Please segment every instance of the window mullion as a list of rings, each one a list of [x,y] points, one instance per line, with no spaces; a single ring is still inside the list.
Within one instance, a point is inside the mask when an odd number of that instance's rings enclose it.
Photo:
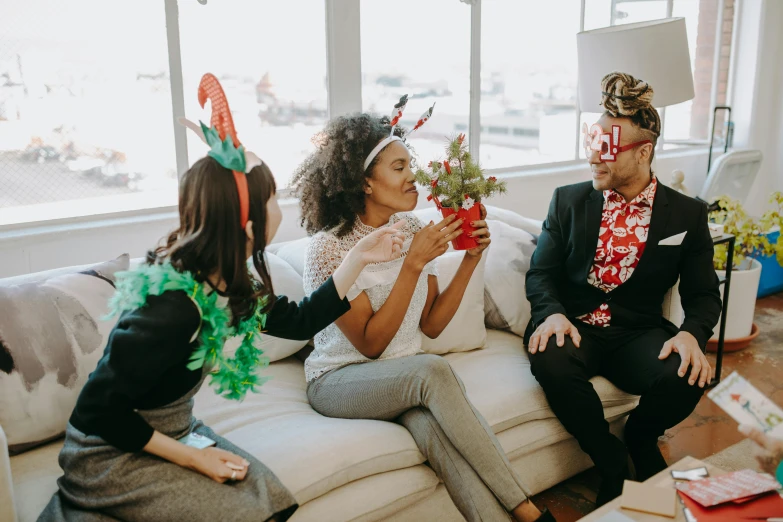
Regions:
[[[736,66],[737,67],[735,50],[737,49],[737,43],[742,0],[735,0],[732,32],[732,36],[730,44],[729,66],[727,82],[726,105],[731,106],[733,105],[734,97],[734,81]]]
[[[471,44],[470,67],[470,94],[469,125],[468,129],[469,135],[469,151],[474,158],[479,159],[481,122],[480,113],[481,85],[481,0],[476,0],[471,5]]]
[[[169,62],[169,69],[172,110],[172,118],[174,129],[174,134],[176,165],[179,176],[185,173],[189,167],[186,128],[178,123],[178,119],[185,116],[184,91],[184,84],[182,68],[179,22],[177,0],[165,0],[164,4]]]
[[[664,128],[665,130],[666,107],[660,108],[661,128],[661,133],[660,138],[658,142],[658,147],[659,151],[662,151],[666,142]],[[670,18],[673,16],[673,12],[674,0],[667,0],[666,13],[666,18]]]
[[[661,133],[657,145],[658,150],[662,152],[665,142],[665,127],[666,111],[666,107],[661,107],[663,108],[658,109],[660,117],[661,123]]]
[[[579,92],[579,76],[577,71],[576,88],[576,94],[575,107],[576,117],[575,115],[576,134],[574,154],[574,160],[578,160],[580,151],[581,141],[581,110],[579,106],[578,94]],[[579,33],[583,32],[585,27],[585,18],[586,0],[581,0],[580,5],[580,12]]]
[[[330,119],[338,116],[361,111],[362,107],[360,13],[360,0],[325,0],[326,26],[327,84],[328,115]]]
[[[723,29],[725,5],[725,0],[719,0],[716,24],[716,31],[714,45],[712,80],[710,96],[710,117],[708,129],[713,129],[714,111],[714,107],[717,106],[717,101],[719,92],[720,68],[721,55],[723,36]]]

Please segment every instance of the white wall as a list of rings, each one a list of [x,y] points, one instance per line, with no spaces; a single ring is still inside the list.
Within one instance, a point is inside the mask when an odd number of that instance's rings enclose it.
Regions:
[[[735,147],[760,149],[764,157],[761,168],[745,206],[753,213],[761,213],[768,203],[769,193],[783,189],[783,70],[781,57],[783,53],[783,36],[780,31],[783,26],[783,3],[779,0],[742,0],[738,5],[738,35],[734,58],[736,62],[732,95],[733,117],[736,123]]]
[[[106,260],[127,252],[133,257],[141,256],[177,225],[177,214],[172,210],[118,218],[93,219],[83,223],[74,222],[57,225],[32,227],[19,230],[0,232],[0,277],[6,277],[66,266],[84,264]],[[506,176],[509,189],[507,194],[489,200],[490,204],[515,211],[526,216],[543,219],[546,215],[551,195],[556,187],[590,179],[587,164],[580,164],[537,172]],[[706,152],[700,150],[668,154],[657,160],[655,168],[662,182],[668,183],[672,169],[680,169],[686,172],[686,183],[692,194],[697,194],[706,176]],[[299,209],[297,201],[290,199],[281,201],[284,219],[275,241],[285,241],[303,237],[307,234],[299,225]],[[431,205],[422,195],[419,206]]]

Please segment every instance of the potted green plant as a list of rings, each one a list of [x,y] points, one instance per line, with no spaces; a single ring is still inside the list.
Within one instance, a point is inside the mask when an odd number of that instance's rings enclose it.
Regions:
[[[766,212],[759,218],[749,216],[740,202],[729,197],[721,197],[718,202],[718,209],[710,212],[710,221],[723,225],[724,232],[735,236],[732,277],[726,322],[725,340],[729,341],[746,338],[757,331],[753,324],[755,305],[762,273],[762,261],[783,264],[783,242],[775,228],[783,226],[783,193],[777,192],[771,196],[772,209]],[[725,277],[728,249],[728,245],[723,244],[715,246],[714,266],[719,276]],[[717,333],[712,339],[717,339]]]
[[[456,250],[465,250],[475,248],[478,244],[475,239],[468,234],[476,229],[470,224],[480,218],[480,202],[494,193],[506,193],[506,184],[494,177],[485,178],[482,169],[469,153],[464,133],[449,140],[446,150],[446,159],[430,161],[426,170],[419,168],[415,174],[417,182],[429,190],[428,200],[433,201],[445,218],[455,213],[464,220],[462,227],[465,233],[459,236],[452,244]]]

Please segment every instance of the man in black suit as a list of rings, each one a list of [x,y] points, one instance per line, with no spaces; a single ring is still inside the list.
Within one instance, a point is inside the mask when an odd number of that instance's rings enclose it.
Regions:
[[[650,167],[661,125],[658,113],[652,106],[652,87],[624,73],[611,73],[602,81],[604,114],[584,137],[593,180],[556,189],[526,279],[527,296],[532,306],[532,318],[526,335],[532,371],[544,390],[555,414],[594,462],[603,479],[597,502],[600,506],[618,496],[628,475],[628,456],[633,461],[637,480],[643,481],[667,466],[656,443],[665,430],[681,422],[693,411],[714,373],[703,351],[721,312],[721,304],[705,205],[657,182]],[[600,400],[589,379],[600,374],[628,393],[641,396],[640,403],[627,420],[624,444],[610,432]],[[679,280],[685,319],[679,328],[662,317],[663,296]]]

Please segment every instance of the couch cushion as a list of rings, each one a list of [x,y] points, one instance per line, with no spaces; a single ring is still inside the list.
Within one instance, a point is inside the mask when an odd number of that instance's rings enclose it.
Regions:
[[[302,363],[293,357],[272,364],[263,374],[273,377],[261,387],[259,394],[249,394],[243,402],[228,401],[218,396],[206,385],[196,397],[196,415],[217,432],[257,457],[273,471],[301,504],[355,480],[393,470],[406,468],[422,463],[424,459],[407,430],[399,425],[383,421],[334,419],[321,416],[310,407],[306,395],[306,385]]]
[[[558,484],[575,475],[590,468],[593,464],[589,456],[581,450],[578,443],[573,437],[567,436],[561,440],[516,457],[510,457],[512,467],[526,482],[532,494],[535,495]],[[617,436],[621,438],[625,425],[625,416],[610,422],[609,430]],[[521,426],[508,431],[525,427]],[[504,434],[499,434],[500,439]]]
[[[377,513],[393,513],[423,499],[434,491],[439,481],[431,468],[421,465],[424,461],[407,430],[395,424],[376,421],[351,421],[325,418],[310,410],[310,414],[297,412],[296,404],[301,405],[300,388],[295,374],[301,373],[304,380],[302,365],[292,359],[271,364],[269,373],[275,376],[262,387],[262,394],[249,396],[242,404],[221,399],[205,386],[196,399],[198,416],[216,430],[257,457],[274,471],[288,489],[292,491],[301,506],[292,520],[352,520],[362,517],[377,521]],[[63,442],[56,442],[11,458],[11,470],[14,482],[14,496],[20,522],[35,522],[57,488],[56,481],[62,474],[57,458]],[[246,406],[252,416],[264,419],[255,424],[245,427],[242,416]],[[267,394],[268,408],[248,403]],[[229,410],[224,416],[220,410]]]
[[[0,421],[5,431],[12,454],[24,450],[61,435],[81,389],[102,355],[109,333],[118,319],[103,320],[108,311],[107,301],[113,295],[115,273],[129,268],[129,257],[125,254],[117,259],[81,270],[76,269],[43,279],[37,274],[0,283]]]
[[[275,295],[285,295],[293,302],[300,302],[304,297],[302,278],[288,263],[273,253],[267,252],[265,258]],[[284,359],[296,353],[307,344],[307,340],[301,341],[284,339],[265,334],[260,337],[258,345],[270,362],[273,362]],[[237,336],[226,341],[225,350],[229,353],[235,352],[242,340],[241,336]],[[253,264],[249,263],[252,273],[256,279],[260,279]]]
[[[508,458],[513,461],[524,456],[536,453],[542,449],[572,437],[556,418],[545,419],[526,422],[498,433],[497,437]],[[605,417],[609,423],[619,420],[635,407],[634,401],[620,405],[612,406],[604,410]]]
[[[418,465],[404,469],[386,472],[349,483],[301,506],[289,521],[294,522],[314,521],[325,522],[333,522],[371,520],[385,520],[388,516],[398,512],[432,495],[436,490],[440,481],[430,467],[423,465]]]
[[[469,352],[448,354],[444,356],[464,382],[470,400],[485,418],[496,433],[531,420],[554,418],[554,414],[549,407],[544,392],[530,371],[530,364],[521,338],[510,333],[493,330],[489,330],[486,349]],[[602,377],[596,377],[591,380],[602,401],[604,408],[635,403],[637,397],[624,393]]]
[[[422,334],[422,350],[427,353],[436,354],[474,350],[485,346],[487,333],[484,320],[485,293],[484,289],[485,269],[488,257],[485,253],[475,269],[467,286],[458,308],[452,319],[446,327],[437,338],[432,339]],[[449,252],[437,259],[438,274],[437,278],[439,287],[442,291],[449,285],[456,274],[465,255],[463,252]]]
[[[362,491],[364,477],[381,476],[383,481],[408,477],[411,488],[383,496],[384,502],[366,504],[385,511],[399,505],[385,503],[395,496],[408,496],[411,503],[431,487],[431,479],[421,475],[419,466],[424,460],[408,431],[396,424],[378,421],[332,419],[321,416],[308,405],[302,363],[290,357],[273,364],[264,372],[273,378],[263,385],[259,394],[251,394],[242,402],[228,401],[215,395],[211,388],[205,386],[196,397],[196,415],[218,432],[245,449],[269,466],[303,506],[303,515],[307,514],[304,504],[318,498],[312,507],[340,505],[345,499],[342,493],[334,497],[319,498],[331,491]],[[445,355],[464,381],[470,399],[496,432],[501,444],[512,460],[525,457],[569,437],[548,407],[543,392],[530,372],[529,363],[520,338],[510,333],[489,330],[486,349]],[[34,520],[56,489],[56,479],[62,474],[56,460],[62,444],[57,442],[10,459],[18,508],[22,514],[20,520]],[[636,398],[620,391],[600,376],[592,381],[602,399],[607,419],[617,419],[635,406]],[[393,470],[419,470],[413,479]]]
[[[310,240],[309,236],[298,240],[277,244],[270,245],[268,250],[286,262],[301,276],[303,276],[307,250]]]
[[[485,298],[484,317],[487,327],[502,330],[509,330],[521,337],[524,333],[531,316],[531,307],[526,297],[525,278],[535,246],[536,240],[532,234],[497,220],[487,220],[492,236],[492,244],[485,254],[486,259],[485,282]]]
[[[221,399],[205,386],[196,397],[196,415],[215,430],[257,457],[273,470],[301,504],[354,480],[384,472],[413,466],[424,461],[411,436],[404,428],[393,423],[374,421],[334,419],[323,417],[312,409],[307,400],[302,364],[293,357],[271,365],[265,373],[273,378],[261,387],[261,393],[250,395],[241,403]],[[489,330],[486,349],[445,355],[464,382],[470,399],[497,433],[529,421],[554,418],[542,390],[530,372],[529,363],[520,337],[509,333]],[[621,391],[599,376],[592,381],[601,398],[609,416],[617,416],[635,407],[636,398]],[[548,435],[567,436],[554,419],[548,426],[553,432]],[[520,446],[506,448],[512,452],[522,450]]]
[[[14,496],[19,522],[34,522],[57,490],[56,480],[63,475],[58,463],[58,455],[63,446],[63,442],[59,441],[29,451],[11,458],[11,472],[13,479]]]

